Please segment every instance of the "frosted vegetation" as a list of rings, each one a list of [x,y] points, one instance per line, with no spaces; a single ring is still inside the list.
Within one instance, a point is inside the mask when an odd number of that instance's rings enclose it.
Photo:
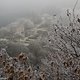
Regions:
[[[36,18],[30,19],[26,19],[24,18],[12,23],[5,27],[2,27],[0,30],[0,50],[0,78],[3,78],[9,80],[80,80],[80,20],[79,15],[74,13],[75,9],[75,6],[73,10],[73,11],[67,10],[65,14],[67,16],[63,17],[62,15],[60,16],[58,16],[55,14],[52,16],[48,14],[45,14],[41,16],[38,16],[36,20]]]

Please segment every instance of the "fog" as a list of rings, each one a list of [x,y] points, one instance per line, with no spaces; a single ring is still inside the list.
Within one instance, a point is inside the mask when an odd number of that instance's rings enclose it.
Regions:
[[[0,80],[46,80],[80,80],[80,4],[80,0],[0,0]]]
[[[50,11],[54,12],[56,11],[57,12],[62,11],[64,9],[73,8],[74,4],[75,4],[76,0],[0,0],[0,26],[4,26],[20,18],[25,17],[31,14],[35,14],[36,12],[36,14],[48,12],[52,12]],[[79,9],[80,7],[79,6],[80,0],[77,5],[77,9]]]

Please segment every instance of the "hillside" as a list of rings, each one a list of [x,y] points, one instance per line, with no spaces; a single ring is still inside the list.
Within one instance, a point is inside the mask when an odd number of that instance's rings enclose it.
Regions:
[[[0,50],[1,48],[0,55],[0,64],[1,70],[0,77],[3,78],[7,78],[7,80],[79,80],[80,78],[80,18],[77,16],[76,15],[72,15],[68,9],[66,12],[68,12],[67,13],[65,18],[60,16],[55,15],[51,16],[52,15],[46,14],[42,15],[41,18],[37,18],[41,21],[35,24],[33,20],[27,19],[24,18],[12,23],[5,27],[2,27],[0,30]],[[65,21],[63,21],[64,19]],[[68,23],[67,21],[68,19]],[[66,17],[66,20],[65,19]],[[66,25],[65,23],[66,22]]]

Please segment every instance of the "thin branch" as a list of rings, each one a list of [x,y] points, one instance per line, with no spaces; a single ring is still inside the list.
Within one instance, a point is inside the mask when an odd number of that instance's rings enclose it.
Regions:
[[[74,6],[73,11],[74,11],[77,5],[78,1],[79,0],[77,0]]]
[[[75,19],[75,14],[74,14],[76,6],[77,6],[78,0],[77,0],[74,6],[73,11],[73,24]]]

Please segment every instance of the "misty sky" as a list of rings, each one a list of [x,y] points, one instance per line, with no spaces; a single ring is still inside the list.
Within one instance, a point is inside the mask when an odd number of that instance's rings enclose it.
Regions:
[[[65,7],[73,7],[74,3],[75,5],[76,0],[0,0],[0,11],[2,9],[3,10],[8,9],[9,10],[14,9],[27,8],[25,9],[32,8],[36,8],[34,9],[39,8],[41,7],[41,8],[44,7],[48,6],[49,5],[53,5],[60,8]],[[78,6],[80,2],[79,0],[78,4]]]
[[[8,21],[6,22],[10,21],[6,19],[9,18],[10,18],[10,19],[14,17],[17,18],[15,17],[19,15],[20,17],[21,15],[22,13],[23,15],[27,13],[28,12],[38,12],[40,10],[47,8],[49,6],[50,7],[51,5],[54,9],[54,7],[60,9],[69,8],[73,8],[74,4],[75,4],[76,0],[0,0],[0,24],[2,24],[4,20],[4,22]],[[79,9],[80,8],[79,3],[80,5],[80,1],[79,0],[77,7],[75,7]]]

